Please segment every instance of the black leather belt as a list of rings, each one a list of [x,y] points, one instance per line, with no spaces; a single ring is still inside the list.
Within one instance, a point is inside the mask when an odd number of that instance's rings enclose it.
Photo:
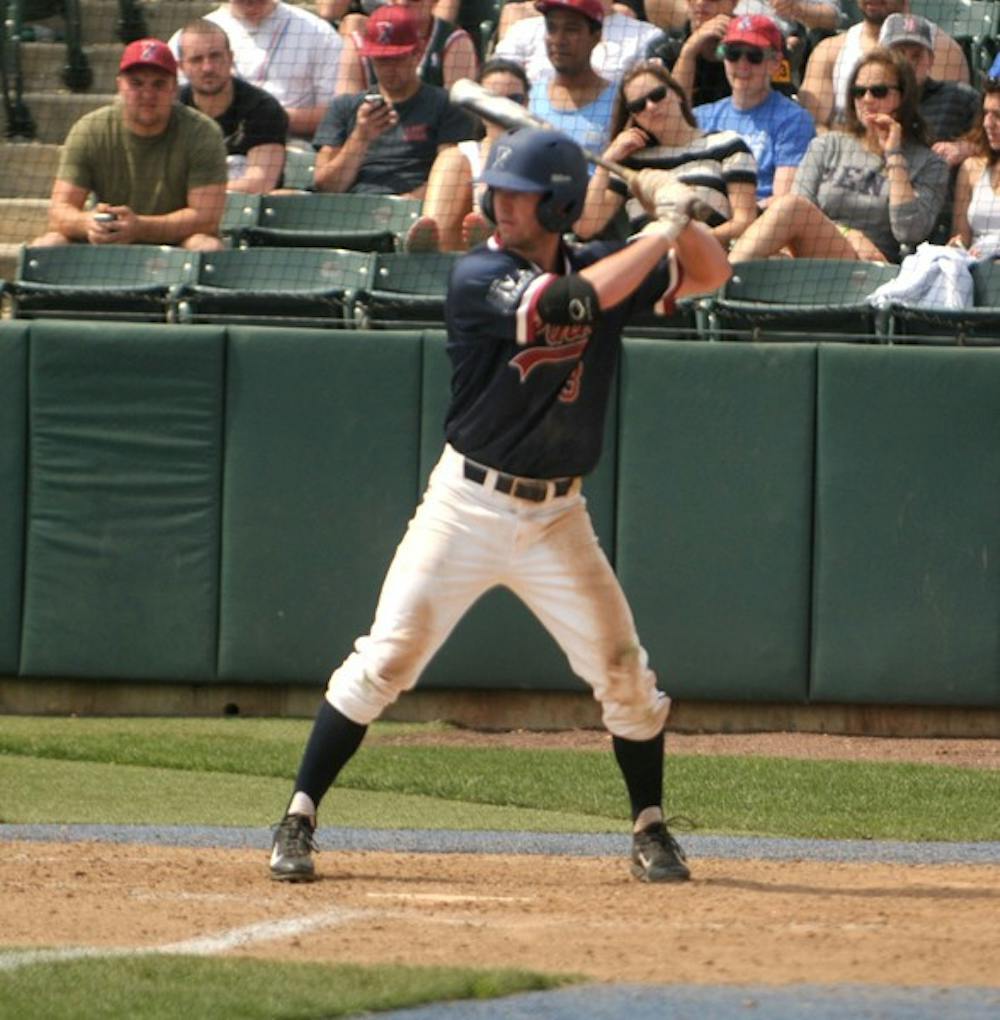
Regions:
[[[571,491],[574,480],[571,476],[547,481],[521,478],[497,471],[494,487],[496,491],[533,502],[544,502],[549,494],[549,488],[551,485],[553,498],[564,496]],[[465,458],[464,463],[464,478],[484,486],[489,475],[489,469]]]

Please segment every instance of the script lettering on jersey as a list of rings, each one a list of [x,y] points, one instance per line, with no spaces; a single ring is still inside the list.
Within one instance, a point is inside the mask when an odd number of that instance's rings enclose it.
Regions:
[[[543,323],[538,330],[537,337],[540,343],[527,348],[512,357],[509,364],[518,370],[520,383],[524,383],[532,372],[541,365],[574,363],[573,369],[559,395],[559,400],[565,403],[572,403],[578,398],[580,391],[580,378],[582,374],[582,366],[579,362],[588,344],[592,331],[590,325],[562,325]]]

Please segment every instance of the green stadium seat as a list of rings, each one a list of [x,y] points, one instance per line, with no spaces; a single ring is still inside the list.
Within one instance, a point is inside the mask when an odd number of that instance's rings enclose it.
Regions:
[[[364,251],[394,251],[414,221],[420,216],[421,200],[388,195],[363,195],[347,193],[311,193],[307,194],[274,194],[261,197],[257,224],[242,231],[240,243],[245,246],[343,248]]]
[[[995,37],[998,29],[998,4],[993,0],[910,0],[909,12],[923,17],[932,22],[949,35],[960,45],[968,61],[973,85],[978,84],[979,78],[988,68],[996,51]],[[935,68],[937,78],[943,78],[942,68]]]
[[[458,17],[458,25],[469,33],[475,43],[480,59],[485,60],[492,49],[504,0],[465,0],[460,5],[460,11]]]
[[[444,305],[449,273],[459,253],[377,253],[372,256],[367,284],[357,296],[356,319],[361,326],[379,328],[392,327],[402,322],[408,325],[441,326],[444,320]]]
[[[224,210],[219,232],[230,246],[238,246],[244,230],[255,225],[258,219],[261,196],[227,191]]]
[[[649,312],[633,315],[628,321],[624,331],[625,337],[672,340],[697,340],[706,335],[707,331],[702,321],[709,295],[680,299],[672,316],[664,316]]]
[[[282,181],[282,187],[291,189],[308,190],[313,187],[315,164],[315,152],[304,150],[296,146],[290,145],[286,147],[285,162]]]
[[[260,247],[202,254],[194,279],[185,285],[179,296],[177,316],[180,322],[324,326],[349,323],[355,294],[368,279],[370,254],[336,249],[301,248],[297,249]]]
[[[26,247],[20,253],[16,279],[9,285],[12,318],[32,318],[117,319],[139,321],[168,321],[172,318],[174,301],[181,285],[192,277],[197,261],[197,254],[173,247],[148,245],[106,245],[72,244],[55,247]]]
[[[760,341],[832,340],[869,342],[882,338],[881,319],[866,298],[878,286],[897,275],[898,265],[858,261],[811,259],[769,259],[734,263],[733,274],[718,297],[707,299],[707,312],[704,323],[709,338]]]
[[[991,261],[975,264],[972,269],[974,288],[974,304],[972,308],[955,309],[920,307],[903,303],[893,303],[889,308],[889,331],[891,342],[937,345],[984,346],[1000,346],[1000,263]]]

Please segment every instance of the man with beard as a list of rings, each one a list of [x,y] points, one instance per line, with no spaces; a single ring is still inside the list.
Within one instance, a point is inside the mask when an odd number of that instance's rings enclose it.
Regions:
[[[848,80],[859,58],[871,48],[878,45],[881,28],[890,13],[909,13],[909,0],[857,0],[863,19],[844,32],[823,40],[810,54],[798,99],[812,114],[820,132],[843,120]],[[934,65],[941,79],[969,83],[969,67],[960,46],[940,28],[936,28],[934,43]]]
[[[180,67],[190,83],[180,91],[180,101],[214,119],[222,130],[226,146],[229,191],[257,194],[267,193],[277,187],[284,165],[288,117],[278,101],[262,89],[233,76],[233,58],[226,33],[217,25],[204,19],[196,19],[183,28],[180,40]]]

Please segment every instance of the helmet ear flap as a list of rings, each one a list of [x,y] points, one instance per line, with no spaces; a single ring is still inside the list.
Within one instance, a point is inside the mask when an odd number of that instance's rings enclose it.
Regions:
[[[491,223],[496,223],[494,212],[493,201],[493,189],[487,186],[482,195],[480,201],[480,208],[482,212]]]

